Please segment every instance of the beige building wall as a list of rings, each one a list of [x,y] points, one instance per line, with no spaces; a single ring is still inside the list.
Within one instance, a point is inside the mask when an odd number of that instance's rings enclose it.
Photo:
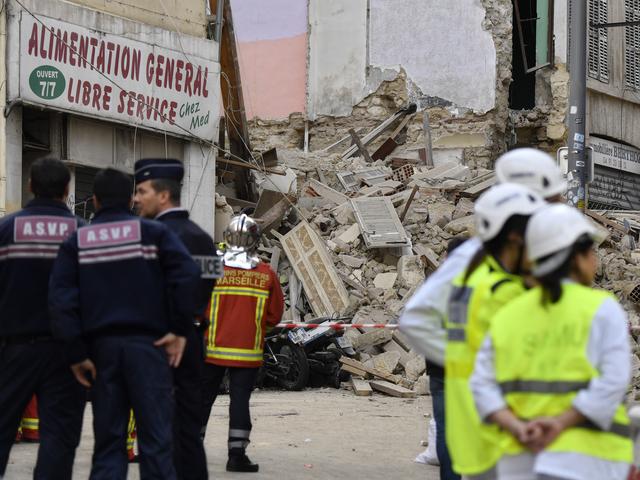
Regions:
[[[180,33],[198,37],[206,37],[206,14],[205,10],[206,0],[69,0],[68,3],[76,4],[139,22],[170,30],[178,29]],[[169,15],[173,16],[173,20]]]

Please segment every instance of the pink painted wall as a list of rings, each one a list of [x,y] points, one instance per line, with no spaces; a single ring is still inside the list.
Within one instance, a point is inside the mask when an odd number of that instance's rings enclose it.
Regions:
[[[237,40],[245,104],[248,119],[257,118],[274,120],[287,118],[291,113],[304,111],[306,95],[307,57],[307,2],[302,0],[232,0],[231,2]]]

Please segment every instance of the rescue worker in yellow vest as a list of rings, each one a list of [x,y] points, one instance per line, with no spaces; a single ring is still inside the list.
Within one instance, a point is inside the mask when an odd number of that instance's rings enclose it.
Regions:
[[[224,233],[226,248],[224,259],[224,277],[218,280],[213,291],[210,307],[210,322],[206,345],[206,363],[203,375],[204,412],[203,425],[204,431],[225,373],[229,371],[230,383],[230,411],[227,471],[240,472],[258,472],[259,466],[248,459],[246,452],[252,428],[249,406],[250,397],[256,381],[258,371],[263,362],[264,339],[266,329],[279,323],[284,309],[283,295],[277,275],[267,263],[261,262],[257,255],[257,249],[260,237],[260,228],[256,222],[245,214],[233,218]]]
[[[481,421],[474,406],[469,381],[473,368],[476,354],[482,343],[492,315],[503,305],[525,291],[524,280],[518,275],[523,272],[524,254],[524,232],[530,216],[545,205],[544,200],[535,192],[521,185],[505,183],[493,187],[479,198],[475,205],[476,232],[482,243],[482,247],[472,259],[470,265],[454,281],[449,301],[445,355],[445,397],[446,437],[454,471],[469,478],[480,479],[495,479],[495,466],[500,456],[500,450],[494,442],[494,432],[481,427]]]
[[[622,403],[631,377],[630,351],[626,314],[611,294],[591,288],[597,269],[597,259],[594,247],[597,231],[591,222],[577,210],[565,205],[553,205],[533,215],[526,233],[526,243],[529,258],[534,264],[532,272],[539,284],[504,307],[492,320],[489,332],[478,355],[471,383],[475,401],[481,418],[502,427],[501,440],[505,453],[498,467],[500,479],[623,480],[627,478],[632,458],[632,443],[629,437],[629,421]]]

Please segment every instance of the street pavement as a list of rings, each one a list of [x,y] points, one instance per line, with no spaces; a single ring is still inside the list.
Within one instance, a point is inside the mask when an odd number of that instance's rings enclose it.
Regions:
[[[260,474],[230,474],[225,471],[229,396],[221,396],[215,406],[206,437],[206,445],[211,479],[257,478],[261,480],[300,479],[404,479],[437,480],[438,468],[414,463],[415,456],[425,449],[419,443],[426,439],[427,421],[423,414],[431,412],[431,402],[428,396],[415,399],[401,399],[375,394],[371,397],[356,397],[350,390],[316,389],[299,392],[256,391],[252,398],[253,436],[248,452],[251,459],[260,464]],[[14,445],[5,478],[9,480],[31,480],[37,447],[31,444]],[[91,408],[87,406],[82,439],[77,454],[73,479],[83,480],[88,478],[93,444]],[[129,479],[140,479],[137,465],[133,465],[129,472]]]

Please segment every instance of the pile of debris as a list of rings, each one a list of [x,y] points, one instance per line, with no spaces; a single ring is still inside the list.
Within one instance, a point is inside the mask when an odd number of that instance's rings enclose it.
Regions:
[[[427,148],[401,149],[395,140],[399,134],[397,129],[371,156],[355,132],[349,132],[354,144],[343,153],[284,151],[277,154],[279,162],[295,180],[288,191],[271,191],[263,181],[264,190],[253,212],[267,233],[260,252],[277,272],[286,295],[287,308],[283,321],[314,322],[318,319],[347,318],[353,323],[395,324],[402,309],[428,274],[436,269],[443,260],[448,242],[456,236],[471,237],[474,232],[473,201],[496,182],[494,173],[487,170],[473,170],[456,162],[432,162]],[[424,359],[411,349],[399,331],[390,329],[362,330],[352,328],[345,330],[357,352],[356,358],[342,360],[343,370],[352,374],[351,387],[357,395],[370,395],[371,388],[394,396],[407,397],[428,393]],[[630,316],[632,326],[640,325],[635,306],[640,302],[640,251],[636,249],[640,224],[633,213],[588,212],[601,227],[607,238],[597,253],[601,258],[598,285],[617,294]],[[640,386],[639,364],[635,378]]]

